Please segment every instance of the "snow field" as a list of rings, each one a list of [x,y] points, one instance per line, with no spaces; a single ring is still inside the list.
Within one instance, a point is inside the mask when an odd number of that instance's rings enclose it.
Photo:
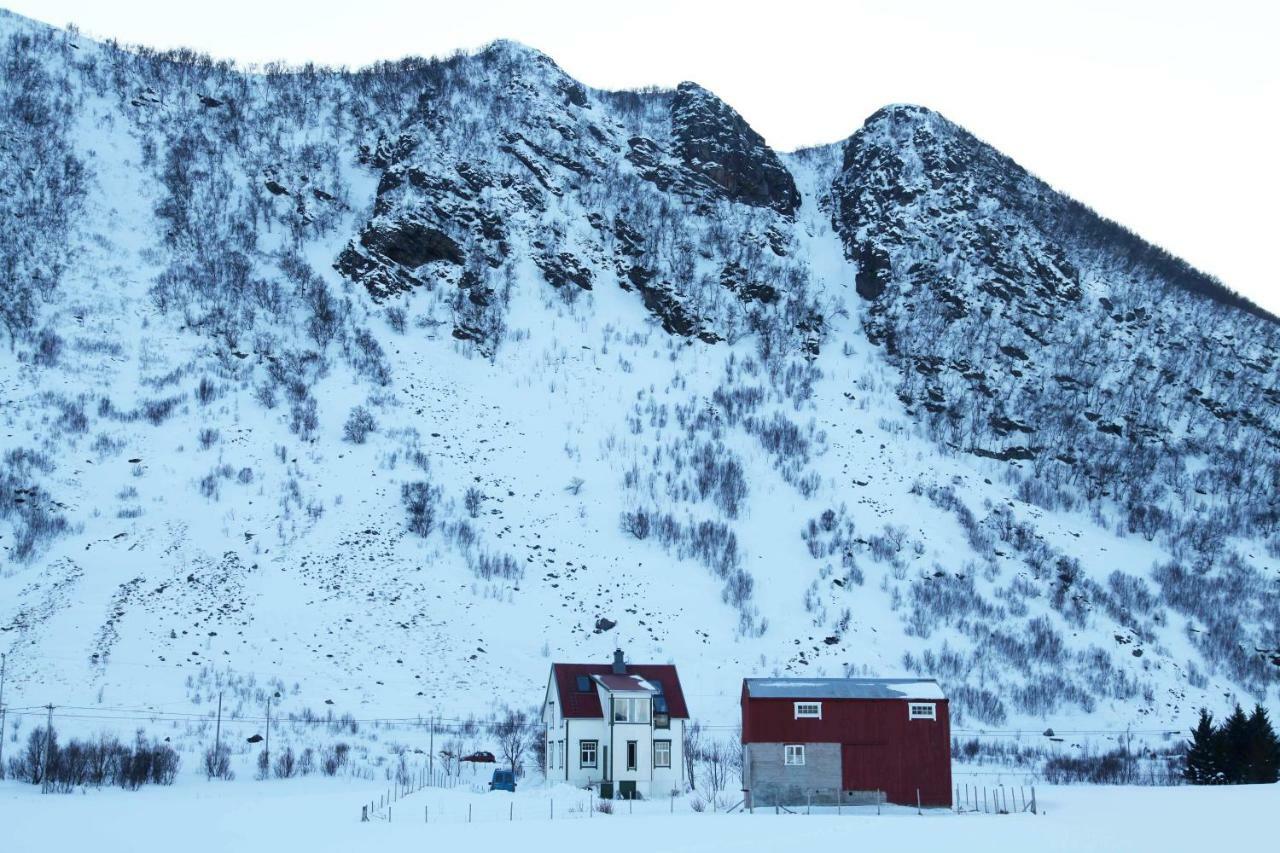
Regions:
[[[1074,851],[1180,851],[1257,847],[1267,822],[1280,804],[1280,786],[1154,788],[1093,787],[1037,788],[1041,814],[983,815],[895,808],[878,815],[864,809],[851,814],[776,815],[761,808],[754,815],[690,812],[686,801],[677,801],[674,815],[665,800],[637,802],[631,814],[621,802],[612,816],[573,809],[583,792],[562,788],[523,788],[514,795],[435,790],[415,793],[392,807],[392,819],[359,823],[359,801],[377,797],[383,787],[358,780],[311,779],[259,784],[182,782],[172,788],[41,796],[34,787],[0,782],[0,819],[6,851],[127,851],[131,853],[293,850],[317,853],[382,849],[450,849],[552,851],[584,838],[598,839],[612,851],[767,851],[827,847],[834,843],[864,852],[940,845],[957,852],[999,850]],[[431,810],[431,823],[424,823],[424,807]],[[467,805],[472,808],[472,823],[465,820]]]

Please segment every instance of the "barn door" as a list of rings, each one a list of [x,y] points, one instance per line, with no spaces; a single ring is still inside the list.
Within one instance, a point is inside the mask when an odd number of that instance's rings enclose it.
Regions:
[[[855,792],[856,799],[863,799],[863,795],[878,791],[885,792],[892,800],[897,784],[896,774],[892,772],[893,765],[888,745],[883,743],[847,743],[842,745],[842,788],[848,792]]]

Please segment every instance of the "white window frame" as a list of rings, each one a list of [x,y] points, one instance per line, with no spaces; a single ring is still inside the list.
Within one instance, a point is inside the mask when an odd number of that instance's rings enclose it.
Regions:
[[[653,765],[655,769],[667,769],[671,768],[672,752],[672,741],[663,739],[665,740],[653,740],[654,753]],[[665,748],[665,763],[659,759],[660,753],[659,749],[660,745]]]
[[[804,744],[789,743],[784,745],[784,766],[805,766],[806,762],[806,752]]]
[[[641,723],[646,724],[650,723],[649,699],[645,697],[613,697],[614,723]]]
[[[795,719],[822,719],[822,703],[809,701],[796,701],[793,707]]]
[[[908,703],[909,720],[937,720],[936,703],[916,702]]]
[[[599,761],[599,745],[597,740],[583,740],[579,742],[580,750],[580,769],[597,769]],[[589,746],[591,753],[591,760],[589,764],[585,757]]]

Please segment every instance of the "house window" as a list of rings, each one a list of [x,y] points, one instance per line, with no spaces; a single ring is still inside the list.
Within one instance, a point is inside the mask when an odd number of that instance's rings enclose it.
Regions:
[[[654,768],[671,768],[671,740],[654,740]]]
[[[577,692],[590,693],[592,688],[590,677],[586,675],[578,675],[576,679]]]
[[[805,746],[802,744],[784,744],[784,763],[788,766],[801,766],[805,765]]]
[[[822,715],[821,710],[821,703],[815,702],[796,702],[794,705],[794,715],[795,719],[821,719]]]
[[[909,703],[909,719],[914,720],[923,719],[936,720],[936,703]]]
[[[637,770],[638,760],[638,741],[627,741],[626,750],[626,768],[629,772]]]
[[[654,728],[670,728],[670,718],[669,709],[665,695],[660,692],[653,699],[653,712]],[[659,690],[661,692],[661,686],[659,681]]]
[[[585,740],[580,742],[580,768],[597,768],[597,755],[598,743],[594,740]]]
[[[649,700],[644,698],[629,698],[615,697],[613,701],[614,707],[614,722],[649,723]]]

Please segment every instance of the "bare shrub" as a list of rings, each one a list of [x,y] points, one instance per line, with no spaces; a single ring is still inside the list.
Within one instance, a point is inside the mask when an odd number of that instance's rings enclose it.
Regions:
[[[464,497],[464,506],[466,510],[471,518],[477,518],[483,501],[486,497],[481,490],[474,486],[470,486],[467,490]]]
[[[295,754],[290,746],[287,746],[277,752],[274,768],[274,773],[277,778],[291,778],[297,773],[297,762]]]
[[[440,489],[425,481],[406,482],[402,487],[402,501],[405,506],[410,531],[424,538],[429,536],[435,526],[437,509],[441,494]]]
[[[362,406],[352,408],[344,426],[343,434],[344,440],[354,444],[364,444],[369,434],[377,430],[377,424],[372,414]]]
[[[230,765],[230,749],[224,744],[217,747],[211,746],[204,752],[204,768],[208,779],[230,780],[234,778]]]

